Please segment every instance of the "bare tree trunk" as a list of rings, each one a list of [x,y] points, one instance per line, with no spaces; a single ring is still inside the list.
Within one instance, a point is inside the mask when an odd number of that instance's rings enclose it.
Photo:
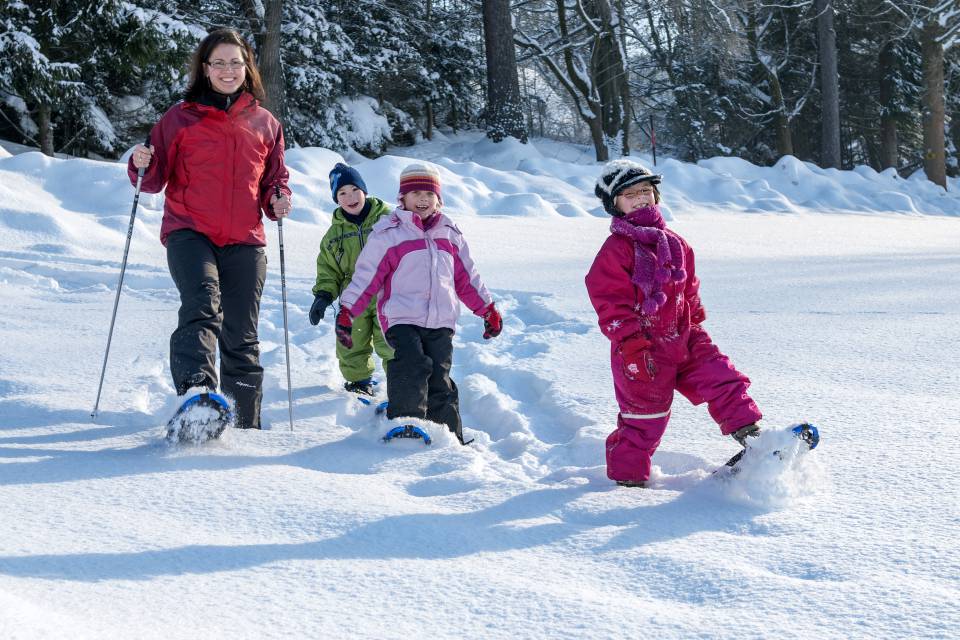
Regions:
[[[487,136],[497,142],[508,136],[514,137],[526,143],[527,136],[521,104],[513,27],[510,5],[510,0],[483,0],[483,24],[486,54],[487,88]]]
[[[924,168],[927,178],[946,189],[945,154],[945,134],[944,130],[945,118],[944,89],[944,56],[943,45],[938,40],[943,28],[932,19],[926,22],[920,34],[921,40],[923,77],[922,116],[924,156]]]
[[[593,0],[588,6],[592,9],[592,13],[584,16],[585,20],[590,20],[597,24],[599,30],[596,36],[591,67],[591,74],[599,96],[603,133],[620,155],[629,155],[629,146],[625,130],[628,117],[629,102],[624,100],[624,95],[629,96],[629,92],[619,36],[616,31],[613,10],[608,0]]]
[[[758,66],[762,76],[767,85],[771,101],[771,110],[775,112],[774,121],[778,157],[794,154],[790,127],[790,120],[787,114],[787,108],[779,79],[774,69],[761,57],[758,38],[758,15],[759,7],[755,4],[751,6],[748,21],[748,40],[754,64]]]
[[[425,135],[427,140],[432,140],[434,124],[434,112],[433,103],[428,100],[425,105],[426,115],[426,126]]]
[[[839,94],[837,64],[836,33],[834,27],[834,13],[833,0],[816,0],[815,7],[818,16],[817,26],[822,104],[821,167],[841,168],[840,150]]]
[[[280,47],[282,36],[281,30],[282,24],[282,0],[265,0],[264,5],[265,10],[262,48],[258,53],[260,69],[267,98],[265,106],[279,120],[285,124],[286,109],[285,88]]]
[[[580,11],[584,25],[576,25],[572,32],[568,25],[567,0],[554,0],[557,20],[555,37],[548,48],[522,33],[516,42],[526,48],[534,51],[537,58],[556,78],[572,99],[575,117],[574,124],[579,135],[583,122],[588,126],[598,161],[606,161],[610,158],[609,137],[604,134],[604,104],[596,75],[598,55],[598,41],[603,34],[603,28],[597,26],[596,21],[590,18],[580,0],[570,9]],[[593,35],[588,46],[579,46],[572,34],[582,33],[585,29]],[[608,23],[605,32],[613,31]],[[610,0],[601,0],[609,6]]]
[[[457,108],[456,101],[451,99],[450,104],[450,123],[453,133],[457,133],[459,127],[458,114]]]
[[[794,151],[792,141],[792,136],[790,128],[790,122],[785,113],[782,111],[775,116],[777,140],[777,148],[778,156],[781,157],[788,155],[794,155]],[[777,93],[780,94],[779,82],[777,88]]]
[[[51,105],[44,103],[39,106],[38,115],[39,140],[41,153],[54,158],[55,152],[54,143],[53,128],[51,120]]]
[[[951,119],[951,123],[950,136],[953,142],[955,152],[960,159],[960,106],[955,106]]]
[[[431,99],[427,98],[425,102],[425,115],[426,119],[425,134],[427,140],[432,140],[433,136],[434,122],[434,106]],[[425,19],[428,25],[432,20],[432,14],[433,0],[426,0],[425,13]]]
[[[610,154],[600,118],[593,118],[587,121],[592,141],[595,147],[596,159],[599,162],[607,162],[610,158]]]
[[[897,96],[897,91],[895,73],[895,55],[893,43],[889,42],[880,51],[878,62],[879,78],[879,98],[881,111],[880,128],[880,161],[881,169],[897,168],[899,164],[898,147],[898,136],[896,112],[894,102]]]
[[[618,56],[622,73],[620,85],[620,98],[623,109],[623,114],[621,127],[622,133],[622,152],[624,156],[629,155],[630,151],[630,129],[632,102],[628,75],[626,69],[626,62],[623,58],[626,51],[626,36],[624,22],[626,18],[623,0],[617,0],[616,6],[617,10],[617,26],[619,30],[619,40],[620,48]]]

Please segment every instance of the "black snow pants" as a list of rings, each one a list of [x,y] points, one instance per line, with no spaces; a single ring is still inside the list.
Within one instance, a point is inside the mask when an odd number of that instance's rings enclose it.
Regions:
[[[422,418],[445,425],[462,441],[462,426],[459,410],[459,400],[457,386],[450,377],[453,349],[452,339],[455,332],[450,328],[429,329],[411,325],[400,324],[390,327],[385,334],[386,341],[395,350],[394,357],[386,371],[388,401],[387,418],[409,417]]]
[[[179,323],[170,340],[170,369],[177,393],[183,395],[190,387],[203,386],[215,390],[217,386],[216,357],[218,344],[220,353],[220,390],[234,401],[237,428],[260,428],[263,370],[259,361],[259,344],[257,331],[260,301],[266,274],[267,258],[263,247],[239,244],[218,247],[205,236],[192,230],[178,230],[168,236],[166,245],[169,270],[180,295]]]

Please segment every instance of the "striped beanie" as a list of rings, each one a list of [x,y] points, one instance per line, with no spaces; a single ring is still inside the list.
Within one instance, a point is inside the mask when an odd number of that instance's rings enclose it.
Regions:
[[[400,197],[412,191],[429,191],[435,193],[442,203],[440,183],[440,175],[437,169],[430,165],[415,163],[404,168],[400,175],[400,180],[399,193]]]

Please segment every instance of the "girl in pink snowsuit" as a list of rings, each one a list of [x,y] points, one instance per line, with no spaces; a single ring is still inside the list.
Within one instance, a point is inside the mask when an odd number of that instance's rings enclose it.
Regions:
[[[692,248],[678,235],[666,227],[658,205],[661,176],[630,160],[621,159],[606,164],[594,191],[613,218],[610,235],[600,249],[586,277],[587,290],[599,318],[599,327],[611,342],[611,364],[619,412],[616,430],[606,439],[607,476],[623,486],[643,486],[650,474],[651,461],[667,425],[675,389],[696,405],[706,402],[711,415],[725,435],[731,435],[743,446],[746,437],[759,435],[760,410],[747,393],[750,379],[736,370],[727,357],[715,346],[701,325],[706,315],[700,300]]]

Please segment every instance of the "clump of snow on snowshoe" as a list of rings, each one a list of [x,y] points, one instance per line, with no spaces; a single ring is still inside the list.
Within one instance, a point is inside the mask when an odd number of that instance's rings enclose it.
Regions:
[[[233,427],[235,418],[232,403],[225,397],[206,388],[195,387],[190,389],[180,398],[181,404],[167,424],[165,438],[169,444],[200,444],[209,440],[220,438],[228,428]]]
[[[722,493],[731,500],[747,504],[766,507],[782,507],[816,494],[826,486],[826,475],[817,455],[810,455],[810,446],[794,434],[790,429],[782,430],[765,430],[756,438],[751,438],[747,450],[734,468],[726,467],[717,474]]]

